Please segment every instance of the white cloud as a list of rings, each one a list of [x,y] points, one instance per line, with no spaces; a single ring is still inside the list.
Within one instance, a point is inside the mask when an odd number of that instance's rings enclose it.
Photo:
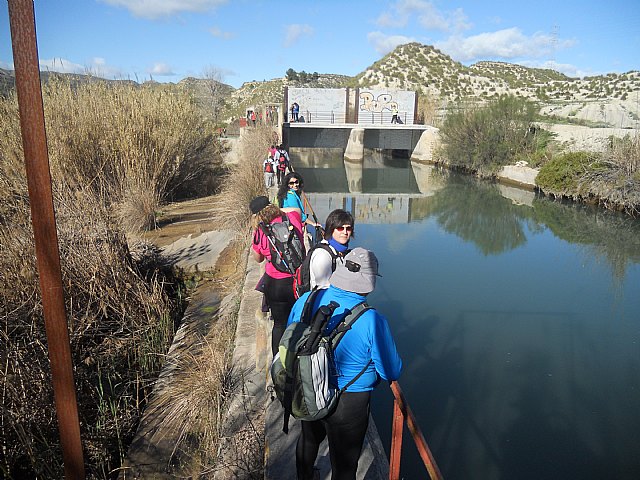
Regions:
[[[13,63],[2,61],[0,59],[0,68],[7,70],[14,70],[14,66]]]
[[[50,59],[40,59],[39,61],[40,71],[52,71],[62,73],[69,73],[82,74],[86,73],[89,67],[84,65],[77,64],[65,59],[59,58],[54,58]]]
[[[313,27],[307,24],[291,24],[286,27],[286,33],[284,43],[284,47],[290,47],[294,45],[303,35],[308,36],[313,35],[314,31]]]
[[[539,32],[529,36],[523,34],[519,28],[512,28],[465,37],[455,35],[441,42],[436,42],[435,46],[458,61],[470,61],[479,59],[498,58],[507,60],[525,57],[539,58],[551,55],[557,48],[566,48],[573,45],[573,41],[567,40],[559,41],[550,34]]]
[[[442,12],[437,9],[432,2],[423,0],[399,0],[390,6],[389,11],[383,12],[376,21],[377,25],[384,28],[392,28],[405,27],[415,17],[418,23],[427,30],[432,30],[450,32],[458,32],[470,28],[467,18],[462,9],[459,8],[450,12]]]
[[[175,74],[171,66],[165,63],[159,62],[154,64],[151,68],[147,70],[147,73],[158,76],[174,76]]]
[[[216,26],[209,28],[209,32],[212,36],[226,40],[232,39],[236,35],[234,34],[235,33],[222,31],[219,27]]]
[[[369,42],[380,55],[384,55],[390,52],[399,45],[414,42],[415,39],[401,35],[387,35],[378,31],[368,33],[367,38]]]
[[[94,57],[89,64],[81,65],[62,58],[44,59],[40,59],[39,63],[41,71],[46,71],[64,73],[83,74],[87,74],[102,78],[115,79],[121,79],[125,77],[122,70],[116,67],[108,65],[107,61],[101,57]]]
[[[133,15],[145,18],[154,19],[165,16],[169,16],[181,12],[201,12],[215,9],[217,7],[228,2],[228,0],[99,0],[104,3],[128,9]]]

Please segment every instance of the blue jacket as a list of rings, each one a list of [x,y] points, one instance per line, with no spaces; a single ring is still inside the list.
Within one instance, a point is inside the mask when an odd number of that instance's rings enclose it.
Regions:
[[[295,208],[299,208],[301,212],[302,222],[304,223],[307,218],[302,201],[296,192],[292,190],[289,190],[283,202],[282,208],[291,207]]]
[[[381,378],[388,381],[396,380],[400,375],[402,367],[402,362],[399,356],[387,322],[386,318],[375,310],[367,310],[353,325],[351,330],[346,333],[340,342],[335,352],[335,359],[338,372],[338,384],[341,389],[358,374],[370,360],[373,360],[363,375],[352,385],[346,391],[357,392],[373,390]],[[314,313],[321,306],[333,301],[339,304],[327,327],[326,332],[332,331],[335,326],[340,323],[346,314],[346,310],[366,300],[364,296],[331,286],[318,294],[313,309]],[[307,292],[296,301],[289,316],[288,324],[299,321],[306,300],[311,292]]]

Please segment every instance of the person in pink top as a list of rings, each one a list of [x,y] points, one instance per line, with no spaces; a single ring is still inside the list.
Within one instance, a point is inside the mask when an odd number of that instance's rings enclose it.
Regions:
[[[273,322],[272,335],[272,352],[274,356],[277,351],[279,343],[287,324],[288,317],[292,307],[296,300],[294,295],[293,284],[293,273],[283,272],[275,268],[271,260],[271,244],[261,225],[266,226],[283,221],[283,214],[287,218],[303,246],[302,221],[299,211],[282,210],[276,205],[272,204],[266,196],[260,196],[253,199],[249,206],[252,213],[254,230],[253,234],[252,251],[253,258],[260,263],[266,260],[264,281],[264,291],[265,299],[270,311]],[[304,257],[304,246],[303,248],[302,255]]]

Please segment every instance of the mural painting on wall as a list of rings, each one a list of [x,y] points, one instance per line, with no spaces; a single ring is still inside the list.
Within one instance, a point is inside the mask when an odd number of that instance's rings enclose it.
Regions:
[[[360,104],[360,110],[376,113],[382,112],[384,110],[392,111],[394,108],[398,110],[398,102],[393,100],[393,96],[388,93],[381,94],[376,97],[370,92],[360,92],[360,100],[363,100]]]

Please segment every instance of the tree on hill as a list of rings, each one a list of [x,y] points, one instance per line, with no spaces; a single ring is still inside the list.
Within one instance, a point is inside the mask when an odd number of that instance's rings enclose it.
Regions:
[[[203,75],[208,95],[210,95],[211,113],[214,123],[217,123],[221,111],[224,107],[225,101],[225,92],[224,85],[222,82],[222,74],[219,68],[210,65],[204,68]]]

